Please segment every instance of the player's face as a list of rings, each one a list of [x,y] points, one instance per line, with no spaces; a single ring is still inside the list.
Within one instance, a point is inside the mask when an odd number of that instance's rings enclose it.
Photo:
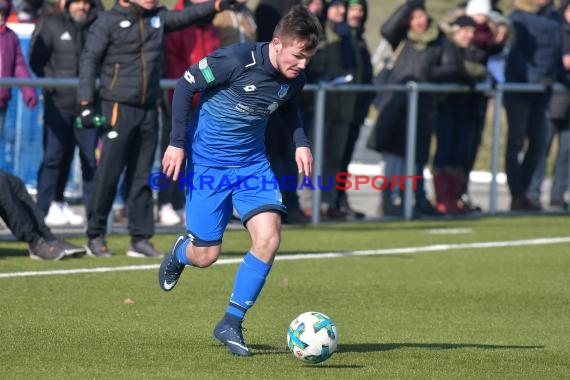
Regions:
[[[143,8],[143,9],[150,10],[155,8],[158,4],[158,0],[130,0],[130,2],[134,3]]]
[[[275,44],[277,69],[281,74],[290,79],[297,77],[301,71],[305,69],[309,62],[310,58],[314,55],[316,50],[306,51],[305,48],[305,42],[297,39],[293,40],[274,38],[275,39],[271,42]]]

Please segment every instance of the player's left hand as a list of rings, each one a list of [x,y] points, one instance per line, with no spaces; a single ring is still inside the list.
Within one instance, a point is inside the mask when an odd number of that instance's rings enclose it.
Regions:
[[[178,178],[185,155],[183,148],[179,148],[169,145],[166,150],[163,157],[162,164],[162,169],[165,174],[169,177],[176,181]]]
[[[313,157],[310,148],[306,147],[297,147],[295,154],[295,158],[298,168],[298,173],[307,176],[311,176],[312,172],[313,162]]]

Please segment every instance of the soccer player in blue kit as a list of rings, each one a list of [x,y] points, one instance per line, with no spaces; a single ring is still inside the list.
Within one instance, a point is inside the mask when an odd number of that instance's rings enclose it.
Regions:
[[[254,303],[261,291],[270,270],[280,243],[281,215],[285,210],[278,187],[270,185],[274,175],[265,154],[264,141],[265,130],[271,113],[276,111],[288,127],[296,147],[295,157],[300,174],[311,175],[313,160],[308,141],[303,129],[297,98],[305,83],[304,70],[317,47],[321,32],[320,21],[303,6],[299,5],[292,8],[280,21],[270,42],[238,44],[219,49],[188,69],[176,85],[172,106],[173,118],[170,145],[165,152],[162,163],[164,172],[174,179],[178,178],[182,161],[187,156],[186,191],[187,233],[177,238],[170,253],[164,259],[159,270],[159,285],[165,291],[171,291],[177,283],[185,266],[207,267],[215,263],[220,254],[223,234],[235,207],[251,237],[252,245],[238,268],[232,293],[225,314],[213,331],[213,337],[228,347],[232,354],[243,356],[252,355],[242,336],[242,323],[245,313]],[[202,93],[200,106],[190,123],[186,122],[192,98],[197,91]],[[258,182],[245,183],[244,178],[254,178]]]

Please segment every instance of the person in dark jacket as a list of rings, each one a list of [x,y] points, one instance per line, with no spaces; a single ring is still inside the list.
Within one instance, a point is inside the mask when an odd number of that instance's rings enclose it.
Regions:
[[[107,225],[107,218],[112,206],[121,173],[126,166],[127,207],[131,240],[127,255],[133,257],[162,257],[149,240],[154,233],[154,226],[152,192],[148,182],[158,141],[157,103],[162,94],[159,81],[162,76],[164,33],[184,28],[201,19],[233,6],[234,0],[217,0],[189,6],[180,11],[171,11],[159,6],[155,0],[119,0],[109,11],[100,13],[92,26],[81,58],[79,91],[78,95],[83,125],[92,124],[95,113],[95,81],[100,65],[100,86],[101,110],[109,122],[110,130],[104,135],[100,162],[95,176],[91,204],[88,215],[87,242],[88,253],[102,257],[110,257],[110,252],[104,238]]]
[[[403,84],[409,81],[424,82],[452,82],[459,63],[451,61],[454,55],[449,55],[450,59],[447,63],[444,59],[446,37],[439,29],[437,25],[428,15],[423,1],[412,0],[398,7],[381,28],[381,34],[391,45],[394,51],[394,65],[387,79],[387,84]],[[367,143],[367,147],[382,153],[386,165],[384,175],[388,178],[397,175],[403,175],[403,167],[406,143],[406,114],[407,110],[405,93],[388,93],[382,95],[379,105],[379,115]],[[422,92],[419,97],[417,129],[416,162],[417,175],[423,175],[423,167],[428,161],[430,144],[436,113],[436,95]],[[415,194],[416,198],[415,208],[418,213],[433,215],[438,213],[426,198],[423,184],[418,184]],[[402,215],[402,207],[393,200],[398,194],[388,191],[382,191],[382,210],[385,215]],[[393,184],[388,184],[389,189]]]
[[[569,161],[570,155],[569,151],[570,133],[569,127],[570,119],[570,97],[568,93],[553,93],[547,111],[546,138],[545,150],[534,173],[526,196],[533,202],[539,204],[541,196],[541,187],[546,176],[548,155],[553,147],[553,142],[558,135],[558,147],[552,177],[549,203],[551,207],[562,208],[567,208],[568,204],[565,198],[565,192],[570,189],[568,185],[569,171]],[[541,12],[548,10],[551,19],[558,20],[557,14],[561,16],[562,50],[562,61],[564,68],[564,81],[570,84],[570,0],[561,0],[559,12],[554,13],[552,9],[553,5],[541,8]]]
[[[30,74],[21,50],[20,42],[15,32],[6,26],[6,20],[12,9],[12,4],[10,0],[0,0],[0,77],[6,77],[29,78]],[[12,95],[12,89],[8,87],[0,87],[0,136],[2,136],[8,105]],[[37,96],[34,88],[28,87],[21,87],[22,92],[26,106],[32,109],[37,103]]]
[[[326,10],[327,17],[324,29],[324,34],[318,48],[307,69],[307,83],[329,82],[362,84],[364,71],[363,56],[360,50],[360,41],[346,21],[347,4],[343,1],[335,0],[328,3]],[[337,197],[337,190],[332,182],[341,169],[352,121],[354,120],[358,93],[354,92],[327,93],[326,100],[326,113],[324,123],[324,150],[322,174],[323,178],[322,199],[322,205],[324,215],[331,219],[342,219],[347,217],[347,210],[340,210]],[[311,117],[313,100],[311,95],[303,105],[305,115]]]
[[[512,197],[511,210],[536,211],[541,210],[541,204],[533,203],[526,195],[534,172],[544,152],[546,136],[546,117],[545,113],[550,97],[550,90],[545,93],[506,93],[505,98],[505,107],[507,115],[508,129],[506,156],[506,170],[508,186]],[[514,42],[507,60],[505,74],[507,82],[543,84],[548,88],[562,77],[562,48],[560,27],[558,23],[538,14],[539,9],[536,0],[514,0],[515,10],[510,16],[515,34]],[[520,162],[521,152],[525,158]],[[525,138],[528,142],[525,150]]]
[[[29,254],[32,259],[43,260],[59,260],[67,256],[78,256],[84,254],[85,250],[66,241],[55,237],[49,228],[44,222],[42,213],[37,206],[28,192],[25,185],[21,179],[9,173],[0,170],[0,217],[6,224],[10,230],[19,241],[27,242],[29,246]]]
[[[358,70],[361,83],[366,84],[371,84],[373,79],[373,71],[370,52],[364,38],[365,24],[367,20],[368,10],[368,4],[366,0],[349,0],[347,6],[347,11],[346,22],[351,29],[351,33],[355,36],[355,49],[360,57]],[[369,111],[370,106],[376,94],[369,92],[361,92],[356,95],[355,107],[353,119],[350,123],[346,144],[341,162],[340,172],[348,172],[348,167],[351,161],[360,132],[361,127],[364,123]],[[346,190],[338,189],[335,204],[341,215],[346,213],[348,217],[353,217],[357,219],[363,218],[364,214],[354,210],[349,206]]]
[[[254,12],[255,21],[257,25],[257,40],[260,42],[266,42],[271,40],[273,36],[273,32],[280,19],[295,5],[299,4],[301,0],[260,0]]]
[[[436,208],[439,212],[447,214],[458,214],[470,211],[460,200],[462,181],[467,174],[463,167],[465,154],[470,148],[473,141],[471,137],[473,127],[471,118],[474,105],[472,93],[448,94],[443,101],[439,104],[435,129],[437,141],[437,148],[433,160],[433,179],[436,198]],[[476,33],[477,24],[475,20],[466,15],[462,15],[451,23],[448,34],[449,42],[455,49],[455,61],[460,63],[457,68],[457,76],[454,81],[464,84],[473,85],[487,76],[486,66],[469,60],[467,56],[467,52]]]
[[[74,122],[79,113],[76,88],[43,88],[44,102],[43,157],[38,173],[38,188],[37,203],[45,218],[45,222],[50,226],[59,226],[67,224],[76,225],[83,225],[83,217],[74,213],[64,200],[64,192],[69,175],[71,165],[76,145],[79,149],[83,184],[83,203],[87,208],[96,167],[95,151],[97,143],[97,129],[75,129]],[[72,78],[78,76],[80,55],[86,40],[88,28],[95,19],[98,11],[93,0],[66,0],[63,11],[43,18],[34,30],[30,46],[30,65],[37,77],[64,78]]]

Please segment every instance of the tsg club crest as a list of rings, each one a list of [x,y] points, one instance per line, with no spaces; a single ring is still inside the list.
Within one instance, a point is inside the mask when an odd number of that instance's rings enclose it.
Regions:
[[[283,98],[287,95],[289,89],[289,85],[285,84],[282,84],[279,89],[278,93],[278,97],[282,99]]]
[[[160,17],[156,16],[155,16],[151,18],[150,21],[151,26],[156,29],[160,28],[161,22]]]

